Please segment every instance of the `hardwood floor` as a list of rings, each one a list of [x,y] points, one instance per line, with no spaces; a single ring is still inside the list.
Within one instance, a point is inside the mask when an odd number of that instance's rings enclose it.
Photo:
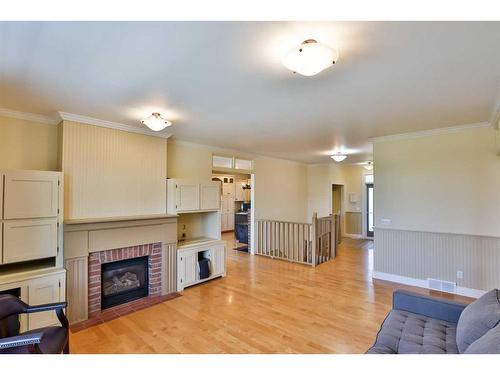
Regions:
[[[314,268],[234,251],[232,244],[228,244],[228,277],[189,288],[183,292],[183,296],[81,331],[71,334],[71,353],[363,353],[371,346],[381,323],[391,307],[392,291],[401,286],[384,282],[373,282],[371,278],[372,258],[372,241],[343,239],[336,259]],[[447,295],[448,298],[471,301],[467,298]],[[410,287],[402,287],[429,294],[429,291]],[[225,234],[225,239],[232,241],[231,234]]]

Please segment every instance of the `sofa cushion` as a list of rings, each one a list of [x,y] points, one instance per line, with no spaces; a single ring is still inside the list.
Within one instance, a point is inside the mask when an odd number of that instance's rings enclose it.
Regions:
[[[490,330],[484,335],[480,338],[472,343],[467,349],[464,353],[467,354],[500,354],[500,323],[496,327]]]
[[[466,307],[460,316],[457,327],[457,345],[460,353],[464,353],[471,344],[480,338],[497,325],[500,321],[500,308],[499,291],[497,288],[486,293],[478,299]]]
[[[458,353],[456,342],[456,325],[452,323],[400,310],[392,310],[385,320],[378,334],[374,346],[366,353],[377,354],[416,354],[420,353],[429,354],[437,354]]]

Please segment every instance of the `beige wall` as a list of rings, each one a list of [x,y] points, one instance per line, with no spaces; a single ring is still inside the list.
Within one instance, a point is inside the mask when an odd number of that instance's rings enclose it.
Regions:
[[[290,221],[308,222],[311,220],[307,215],[307,169],[305,164],[278,159],[243,153],[185,142],[169,140],[168,145],[167,169],[169,178],[182,178],[210,180],[212,175],[212,153],[226,154],[249,158],[254,160],[255,187],[255,218],[260,219],[276,219]]]
[[[62,122],[62,167],[65,177],[65,219],[159,214],[166,213],[166,167],[167,143],[166,139],[73,122],[66,121]]]
[[[21,169],[44,170],[57,170],[57,126],[29,121],[4,117],[0,117],[0,168],[5,169]]]
[[[325,216],[332,213],[332,184],[344,185],[342,199],[343,223],[341,227],[344,234],[361,234],[358,229],[363,227],[362,212],[364,201],[364,175],[372,173],[365,170],[362,166],[345,164],[333,164],[307,165],[308,195],[308,216],[312,216],[313,212],[317,212],[319,216]],[[349,193],[356,193],[358,201],[352,204],[349,199]],[[346,217],[345,212],[356,212],[359,214],[349,215],[349,219],[354,219],[355,223],[351,220],[347,224],[345,221]],[[350,228],[356,228],[356,232],[349,232]]]
[[[500,264],[500,157],[496,155],[493,128],[475,128],[452,133],[374,143],[375,187],[375,226],[374,277],[386,278],[388,274],[411,279],[410,283],[425,286],[427,278],[435,278],[458,283],[458,288],[469,288],[473,290],[487,290],[499,286]],[[383,218],[392,220],[391,225],[383,224]],[[457,271],[463,271],[463,278],[457,278]]]
[[[396,141],[387,141],[374,144],[374,151],[376,176],[375,185],[375,225],[386,228],[435,232],[496,236],[500,236],[500,157],[496,156],[494,130],[488,127],[463,130],[458,132]],[[392,220],[391,225],[383,225],[381,221],[384,217]]]

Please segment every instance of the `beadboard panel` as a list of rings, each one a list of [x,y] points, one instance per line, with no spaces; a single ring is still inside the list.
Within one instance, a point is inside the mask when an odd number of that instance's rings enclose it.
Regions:
[[[162,214],[166,213],[166,143],[165,139],[68,121],[62,123],[62,170],[65,176],[65,219]]]
[[[418,279],[434,278],[454,282],[460,287],[470,288],[480,290],[487,290],[500,287],[500,237],[493,237],[399,230],[375,228],[374,242],[374,271]],[[463,271],[463,279],[457,279],[457,270]]]
[[[345,212],[345,233],[350,234],[357,234],[361,235],[362,233],[362,216],[361,212]]]
[[[70,323],[74,323],[88,319],[88,256],[83,256],[85,257],[74,258],[65,261],[65,267],[67,271],[67,300],[68,304],[67,313],[68,319]]]
[[[173,244],[163,244],[163,252],[162,257],[163,261],[162,284],[162,295],[173,293],[177,291],[177,248],[175,243]]]

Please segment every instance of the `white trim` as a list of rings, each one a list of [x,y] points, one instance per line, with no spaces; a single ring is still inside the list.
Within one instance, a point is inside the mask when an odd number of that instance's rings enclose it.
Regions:
[[[393,141],[407,139],[411,139],[429,136],[440,135],[458,132],[463,130],[481,128],[491,127],[493,125],[489,122],[480,122],[482,123],[467,124],[450,127],[433,129],[420,131],[389,135],[371,138],[369,138],[369,142],[376,143],[388,141]]]
[[[135,126],[126,124],[113,122],[105,120],[98,119],[86,116],[68,113],[59,111],[58,113],[61,120],[77,122],[96,126],[129,132],[143,134],[145,135],[163,138],[168,138],[172,135],[163,131],[155,132],[144,127]]]
[[[0,116],[10,118],[29,121],[46,124],[51,125],[56,125],[59,123],[59,119],[57,117],[53,117],[37,114],[6,109],[7,108],[0,108]]]
[[[372,279],[377,279],[397,283],[401,284],[414,286],[422,288],[429,289],[427,280],[425,280],[392,274],[376,271],[372,271]],[[473,298],[478,298],[483,295],[486,291],[475,289],[459,286],[457,286],[455,294]]]

